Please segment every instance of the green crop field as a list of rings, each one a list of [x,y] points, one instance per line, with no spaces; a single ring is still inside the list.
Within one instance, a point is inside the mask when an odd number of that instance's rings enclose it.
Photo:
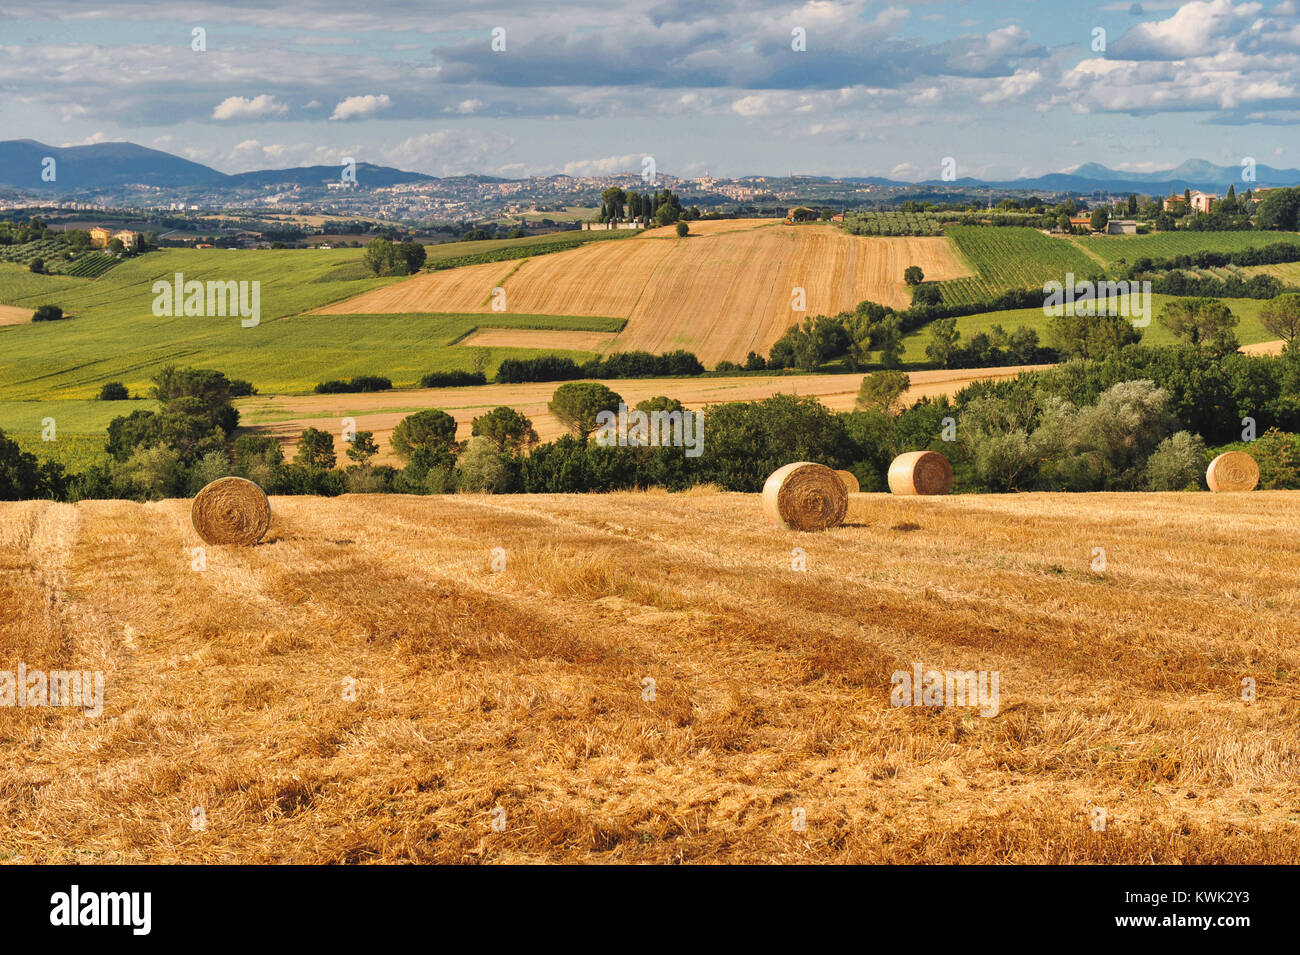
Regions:
[[[1040,288],[1049,280],[1061,280],[1071,271],[1080,279],[1101,271],[1100,265],[1076,246],[1063,239],[1051,237],[1031,228],[1008,227],[952,226],[945,231],[958,253],[976,275],[972,277],[939,282],[945,303],[956,304],[986,300],[1008,289]]]
[[[32,273],[25,267],[5,262],[0,262],[0,304],[30,304],[34,307],[66,290],[80,288],[85,282],[75,279],[49,275]]]
[[[1258,231],[1214,232],[1200,232],[1187,231],[1136,236],[1097,236],[1075,237],[1068,240],[1112,265],[1122,258],[1130,264],[1140,258],[1163,259],[1199,251],[1236,252],[1279,242],[1294,242],[1300,239],[1297,233]]]
[[[110,459],[105,449],[106,435],[102,432],[85,434],[59,432],[55,441],[45,441],[40,432],[11,432],[1,427],[7,437],[12,438],[22,450],[32,454],[41,461],[52,461],[61,465],[68,474],[80,473],[95,465],[106,464]]]
[[[1008,334],[1020,326],[1026,326],[1038,332],[1040,344],[1050,344],[1048,331],[1051,321],[1041,307],[981,313],[957,318],[957,328],[961,335],[962,344],[967,343],[972,335],[1000,324]],[[1239,343],[1243,345],[1272,340],[1277,337],[1264,329],[1257,318],[1264,301],[1251,299],[1221,299],[1239,319],[1236,333]],[[1152,322],[1142,330],[1144,343],[1158,345],[1174,344],[1177,340],[1159,321],[1159,316],[1165,304],[1176,299],[1172,296],[1152,294]],[[925,347],[932,337],[928,325],[904,337],[904,365],[926,363]]]

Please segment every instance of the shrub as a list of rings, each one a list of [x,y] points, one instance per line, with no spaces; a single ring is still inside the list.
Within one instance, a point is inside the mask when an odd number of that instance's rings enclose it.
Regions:
[[[317,384],[314,389],[315,393],[326,394],[372,392],[391,390],[393,386],[390,379],[380,376],[357,376],[347,381],[339,380],[331,380]]]
[[[106,401],[116,401],[129,399],[129,393],[126,387],[120,382],[110,382],[103,385],[99,395],[99,400]]]
[[[33,322],[55,321],[64,319],[65,315],[61,307],[55,305],[47,304],[40,306],[36,309],[32,319]]]
[[[420,387],[425,388],[453,387],[481,385],[486,384],[486,376],[482,372],[449,371],[429,373],[420,378]]]
[[[1146,487],[1153,491],[1180,491],[1200,489],[1207,464],[1205,443],[1199,436],[1186,431],[1180,431],[1163,440],[1148,459],[1146,467]]]
[[[456,465],[457,488],[461,491],[495,493],[510,491],[514,482],[510,457],[487,437],[480,436],[472,438]]]
[[[1287,433],[1276,429],[1270,429],[1253,442],[1239,442],[1214,449],[1205,455],[1210,458],[1226,451],[1242,451],[1254,458],[1260,467],[1260,488],[1265,490],[1280,489],[1300,489],[1300,434]]]
[[[689,227],[687,223],[679,220],[676,224],[675,229],[677,237],[686,237],[689,233]]]
[[[29,272],[37,274],[44,274],[46,271],[44,260],[38,257],[33,259],[30,263],[29,268]]]

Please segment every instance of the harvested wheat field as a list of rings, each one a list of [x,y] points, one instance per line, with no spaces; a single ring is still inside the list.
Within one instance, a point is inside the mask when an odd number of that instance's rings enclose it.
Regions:
[[[687,222],[690,235],[704,236],[730,232],[782,225],[785,220],[774,218],[748,218],[739,219],[697,220]],[[637,234],[637,238],[676,238],[676,224],[645,229]]]
[[[709,366],[720,360],[743,360],[751,350],[763,354],[790,326],[809,316],[850,310],[866,299],[901,308],[911,301],[902,277],[908,265],[920,265],[928,281],[969,276],[944,237],[858,237],[828,225],[785,226],[766,220],[736,220],[754,226],[723,228],[700,235],[644,240],[651,233],[621,241],[594,242],[572,250],[521,260],[424,274],[318,309],[320,313],[492,312],[491,291],[498,286],[505,290],[505,311],[515,314],[626,317],[627,326],[609,345],[609,350],[693,351]],[[795,288],[802,288],[806,311],[793,310]]]
[[[15,306],[0,305],[0,327],[27,323],[31,322],[33,315],[33,309]]]
[[[472,419],[504,404],[530,417],[541,441],[552,441],[568,431],[550,412],[547,406],[560,382],[542,382],[331,395],[260,395],[238,400],[243,425],[280,439],[289,458],[303,429],[315,427],[338,434],[343,418],[353,418],[358,429],[372,431],[381,448],[376,463],[401,464],[391,448],[391,432],[405,416],[431,407],[448,412],[458,423],[458,441],[470,439]],[[836,374],[832,375],[674,378],[608,380],[604,382],[631,404],[657,396],[677,397],[687,409],[700,410],[710,403],[759,400],[781,393],[815,397],[833,411],[853,410],[863,374]],[[925,397],[953,395],[974,381],[1005,378],[1050,366],[1038,365],[956,370],[929,370],[909,373],[911,385],[901,398],[905,405]],[[561,336],[598,333],[544,332]]]
[[[106,683],[101,717],[55,708],[0,708],[0,847],[7,862],[987,862],[1282,863],[1300,854],[1300,551],[1300,498],[1290,493],[964,496],[929,499],[855,495],[844,526],[814,536],[773,530],[761,516],[759,495],[696,494],[273,498],[271,532],[254,548],[208,547],[206,571],[194,571],[188,501],[0,504],[0,632],[8,667],[102,669]],[[997,715],[957,706],[891,707],[891,674],[914,667],[999,673]],[[792,571],[792,548],[805,549],[807,572]],[[1095,547],[1106,548],[1105,572],[1091,570]],[[1241,699],[1248,678],[1259,698]]]

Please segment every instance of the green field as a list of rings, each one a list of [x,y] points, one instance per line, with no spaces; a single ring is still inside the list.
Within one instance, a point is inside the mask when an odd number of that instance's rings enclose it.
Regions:
[[[1061,280],[1071,271],[1080,279],[1101,271],[1101,266],[1078,247],[1063,239],[1048,236],[1032,228],[1005,227],[953,226],[946,230],[953,247],[974,273],[973,277],[951,280],[939,283],[945,303],[952,304],[985,301],[1008,289],[1041,288],[1048,280]]]
[[[42,303],[50,296],[67,290],[80,288],[86,281],[65,277],[31,273],[27,268],[7,262],[0,262],[0,304],[32,304],[33,308]]]
[[[1038,331],[1040,344],[1049,345],[1048,331],[1051,321],[1040,308],[1033,308],[981,313],[957,318],[957,328],[965,345],[975,333],[988,330],[994,325],[1000,325],[1008,334],[1021,325]],[[1273,340],[1277,337],[1263,328],[1258,317],[1264,301],[1251,299],[1221,299],[1240,320],[1235,332],[1241,345]],[[1152,323],[1143,329],[1143,343],[1158,345],[1174,344],[1177,340],[1159,321],[1158,316],[1166,303],[1176,298],[1172,296],[1152,294]],[[930,329],[926,326],[904,337],[904,364],[926,364],[925,347],[931,337]]]
[[[44,441],[40,432],[11,432],[5,429],[6,437],[12,438],[22,450],[32,454],[42,461],[52,461],[61,465],[68,474],[82,473],[91,466],[108,463],[109,456],[105,449],[106,433],[70,433],[58,432],[56,441]]]
[[[1144,257],[1160,259],[1201,251],[1235,252],[1279,242],[1297,242],[1300,238],[1296,233],[1256,231],[1224,232],[1199,232],[1187,231],[1136,236],[1097,236],[1073,237],[1067,240],[1103,260],[1109,265],[1123,259],[1130,263]]]

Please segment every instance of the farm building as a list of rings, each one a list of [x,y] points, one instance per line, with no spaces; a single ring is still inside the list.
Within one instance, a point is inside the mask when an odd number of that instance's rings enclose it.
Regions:
[[[1182,195],[1171,195],[1163,200],[1163,209],[1167,211],[1174,211],[1186,204],[1186,200]]]
[[[1107,229],[1107,234],[1132,235],[1137,235],[1137,220],[1113,219],[1108,222]]]
[[[113,232],[106,228],[97,226],[88,230],[93,248],[106,248],[112,239],[119,239],[127,250],[134,250],[138,242],[139,233],[131,230],[121,230]]]
[[[1191,206],[1194,211],[1205,213],[1210,213],[1213,203],[1219,199],[1218,195],[1205,193],[1198,191],[1191,192]]]

